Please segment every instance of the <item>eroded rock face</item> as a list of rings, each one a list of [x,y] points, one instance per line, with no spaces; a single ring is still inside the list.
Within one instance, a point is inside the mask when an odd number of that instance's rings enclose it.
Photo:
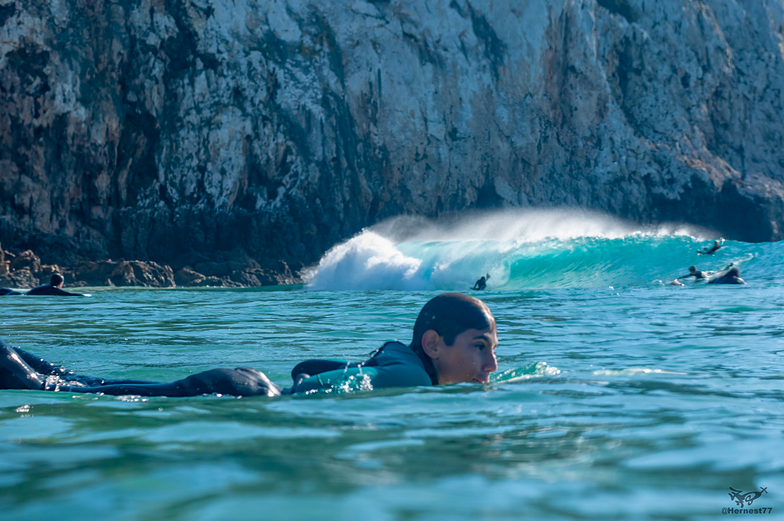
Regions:
[[[45,262],[72,265],[86,259],[124,258],[164,262],[178,270],[198,263],[228,263],[213,254],[242,248],[254,260],[283,259],[295,270],[314,261],[332,244],[383,218],[403,213],[437,216],[467,208],[542,205],[579,205],[643,222],[680,220],[715,228],[727,236],[749,241],[781,240],[784,205],[784,0],[547,0],[475,2],[465,0],[337,2],[266,0],[84,0],[79,2],[0,0],[0,239],[6,248],[32,248]]]

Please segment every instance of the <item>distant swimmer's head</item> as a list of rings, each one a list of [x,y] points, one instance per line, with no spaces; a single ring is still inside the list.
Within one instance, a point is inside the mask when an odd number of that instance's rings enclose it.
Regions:
[[[486,304],[479,299],[458,293],[445,293],[430,300],[422,309],[415,323],[413,340],[411,346],[415,351],[425,353],[431,360],[440,384],[471,382],[487,383],[490,374],[498,368],[494,350],[498,344],[495,319]]]
[[[63,276],[58,273],[53,273],[50,280],[50,285],[54,287],[61,287],[64,282],[64,280]]]
[[[740,276],[740,272],[739,268],[735,267],[731,267],[726,274],[727,276],[734,277],[738,277]]]
[[[697,269],[695,265],[691,265],[688,269],[689,272],[693,274],[694,273],[696,273]]]
[[[715,240],[714,242],[714,246],[720,246],[720,242],[719,240]]]

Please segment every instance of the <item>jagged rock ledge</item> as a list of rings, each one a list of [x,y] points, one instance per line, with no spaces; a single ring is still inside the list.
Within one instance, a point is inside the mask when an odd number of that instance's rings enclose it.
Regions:
[[[82,261],[72,266],[59,266],[55,264],[43,264],[38,256],[30,249],[16,254],[0,249],[0,287],[9,287],[19,289],[31,288],[49,282],[52,274],[58,272],[64,276],[66,287],[102,286],[131,286],[164,288],[177,287],[253,287],[302,283],[301,278],[293,273],[287,264],[282,261],[263,267],[240,249],[224,252],[217,252],[210,261],[203,261],[181,267],[175,271],[171,266],[150,261],[124,260]]]

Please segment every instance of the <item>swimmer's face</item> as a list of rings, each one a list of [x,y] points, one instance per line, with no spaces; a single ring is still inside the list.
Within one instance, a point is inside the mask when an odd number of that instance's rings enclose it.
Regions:
[[[485,383],[489,382],[489,375],[498,368],[495,352],[498,343],[495,323],[494,322],[489,327],[481,330],[475,329],[469,329],[456,336],[454,342],[451,346],[447,346],[443,338],[433,330],[427,331],[423,337],[423,348],[433,362],[440,385],[466,382]]]

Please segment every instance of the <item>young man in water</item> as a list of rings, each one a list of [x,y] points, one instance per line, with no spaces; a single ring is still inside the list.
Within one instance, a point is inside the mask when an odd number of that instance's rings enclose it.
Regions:
[[[180,397],[214,393],[241,396],[307,393],[342,387],[353,378],[363,388],[405,387],[425,385],[442,385],[467,382],[488,383],[490,374],[497,369],[495,350],[498,344],[495,320],[489,309],[481,300],[458,293],[446,293],[431,299],[421,310],[414,326],[413,340],[409,346],[396,342],[387,342],[366,361],[360,364],[323,360],[311,360],[298,364],[291,373],[295,384],[286,390],[270,381],[265,374],[252,368],[214,369],[196,374],[172,383],[164,383],[129,380],[105,380],[100,378],[76,375],[18,348],[11,347],[0,340],[0,389],[25,389],[124,395]]]
[[[43,295],[66,296],[85,296],[81,294],[72,293],[62,290],[64,279],[59,273],[53,273],[50,279],[50,283],[41,285],[28,291],[25,295]]]

